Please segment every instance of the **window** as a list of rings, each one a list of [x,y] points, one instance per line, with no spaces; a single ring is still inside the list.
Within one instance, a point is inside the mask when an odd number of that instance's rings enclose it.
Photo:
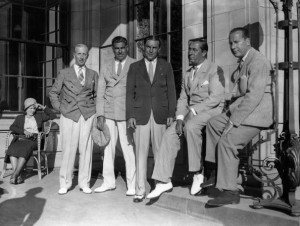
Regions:
[[[142,59],[143,38],[152,35],[158,36],[162,42],[160,53],[160,57],[165,59],[172,64],[175,78],[177,95],[180,94],[182,74],[182,5],[181,0],[167,0],[163,1],[157,0],[135,0],[134,3],[134,41],[137,43],[134,47],[135,58]]]
[[[47,95],[59,70],[62,69],[67,61],[68,32],[68,0],[11,0],[0,3],[0,91],[0,109],[10,111],[22,111],[24,100],[28,97],[33,97],[40,103],[51,106]]]

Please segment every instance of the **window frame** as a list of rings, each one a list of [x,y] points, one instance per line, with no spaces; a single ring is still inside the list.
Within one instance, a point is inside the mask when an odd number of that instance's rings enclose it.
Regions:
[[[25,79],[33,81],[42,80],[41,85],[42,83],[41,91],[38,95],[42,96],[42,104],[47,103],[47,94],[46,92],[49,87],[49,79],[53,82],[56,78],[59,69],[57,67],[58,63],[61,59],[61,69],[65,68],[69,53],[69,37],[64,38],[65,43],[60,43],[61,30],[59,20],[64,18],[67,30],[69,26],[69,5],[68,1],[62,0],[56,0],[52,1],[48,0],[44,0],[44,6],[40,7],[26,4],[25,0],[19,1],[12,1],[4,6],[7,7],[8,21],[7,30],[8,28],[7,36],[0,35],[0,42],[3,42],[3,46],[12,46],[10,45],[18,46],[18,58],[22,58],[18,66],[18,73],[10,74],[9,69],[10,59],[8,59],[3,72],[5,73],[0,73],[0,80],[4,82],[4,86],[9,83],[11,78],[17,78],[18,106],[17,105],[18,110],[11,109],[10,101],[9,99],[13,90],[9,86],[4,92],[4,98],[8,105],[8,109],[2,110],[8,113],[22,112],[23,101],[26,97],[26,92],[20,88],[22,85],[26,84]],[[12,36],[12,11],[14,6],[18,6],[22,9],[21,14],[22,12],[21,18],[24,18],[25,8],[39,9],[44,11],[44,21],[45,29],[43,34],[44,38],[41,40],[28,40],[25,34],[24,29],[21,24],[21,35],[19,39]],[[36,63],[41,67],[37,76],[28,74],[31,73],[26,70],[27,54],[26,46],[35,45],[41,52],[42,59]],[[53,42],[52,43],[48,36],[54,33],[55,35]],[[47,71],[47,63],[52,62],[51,69]],[[60,57],[57,57],[57,48],[61,48]],[[2,50],[4,55],[10,54],[8,50]],[[47,58],[47,51],[50,51],[51,59]],[[52,20],[51,17],[50,12],[54,12]],[[53,29],[51,29],[50,20],[51,20]],[[63,10],[61,9],[63,4],[65,4]],[[50,71],[51,75],[49,78],[49,72]],[[66,32],[67,36],[70,32]],[[15,103],[11,106],[15,106],[16,102]]]

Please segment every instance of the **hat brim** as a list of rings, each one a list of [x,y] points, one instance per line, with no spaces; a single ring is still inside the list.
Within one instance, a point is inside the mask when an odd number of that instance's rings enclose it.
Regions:
[[[30,105],[25,108],[24,107],[24,111],[25,111],[32,106],[36,104],[32,104]]]
[[[108,126],[105,123],[104,125],[104,129],[102,131],[97,128],[97,118],[95,117],[93,121],[93,124],[91,134],[93,140],[99,147],[103,148],[105,147],[109,144],[110,140],[110,134]]]

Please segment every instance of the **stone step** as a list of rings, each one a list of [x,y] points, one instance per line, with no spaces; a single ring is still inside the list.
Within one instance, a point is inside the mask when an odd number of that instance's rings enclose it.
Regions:
[[[169,193],[164,193],[158,200],[151,202],[150,200],[147,205],[153,205],[186,214],[192,216],[218,223],[222,225],[235,226],[249,226],[247,225],[264,226],[270,225],[275,226],[300,226],[300,217],[293,217],[280,211],[269,209],[255,209],[251,208],[254,200],[253,197],[241,196],[240,204],[234,205],[227,205],[222,207],[212,208],[206,208],[206,202],[210,199],[206,196],[190,196],[188,187],[174,187],[173,191]]]

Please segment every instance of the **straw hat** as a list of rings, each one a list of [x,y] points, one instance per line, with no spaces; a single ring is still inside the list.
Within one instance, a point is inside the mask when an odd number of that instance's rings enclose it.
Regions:
[[[92,138],[95,143],[102,148],[103,148],[108,145],[108,144],[110,140],[110,134],[108,126],[105,124],[104,123],[104,127],[103,131],[100,131],[97,127],[97,118],[95,117],[93,121],[92,132],[91,131]]]
[[[24,109],[26,112],[26,109],[33,105],[37,104],[36,100],[33,98],[27,98],[26,100],[25,98],[24,105]]]

